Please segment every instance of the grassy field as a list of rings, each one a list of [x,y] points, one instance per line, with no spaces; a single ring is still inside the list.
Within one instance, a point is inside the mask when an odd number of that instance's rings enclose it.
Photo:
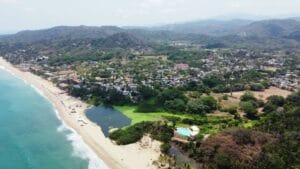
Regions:
[[[184,118],[191,118],[191,116],[186,115],[174,114],[166,112],[160,112],[148,113],[144,113],[136,112],[136,106],[115,106],[114,108],[121,112],[129,118],[132,119],[132,124],[135,124],[144,121],[156,121],[163,120],[163,116],[169,116],[178,117],[183,119]]]
[[[136,112],[136,106],[115,106],[114,108],[121,112],[129,118],[132,119],[132,124],[135,124],[144,121],[156,121],[163,120],[165,115],[166,116],[177,117],[183,119],[196,119],[204,122],[200,125],[197,126],[201,129],[201,134],[211,134],[218,133],[219,131],[231,126],[232,127],[234,126],[233,123],[238,122],[229,116],[213,116],[209,115],[205,116],[201,116],[186,114],[174,114],[166,112],[160,112],[146,113]],[[247,120],[243,120],[237,123],[238,126],[242,126],[248,128],[254,127],[255,121]],[[175,125],[178,127],[188,127],[191,125],[180,123],[182,122],[179,122]]]
[[[115,106],[114,108],[118,110],[128,117],[128,118],[132,119],[132,124],[135,124],[144,121],[156,121],[163,120],[164,115],[165,116],[169,116],[176,117],[183,119],[185,118],[194,119],[208,118],[207,124],[203,124],[205,125],[209,125],[213,128],[215,128],[211,130],[216,130],[216,128],[218,128],[216,124],[212,125],[211,126],[209,122],[214,121],[219,119],[217,118],[228,118],[228,114],[227,117],[226,117],[226,113],[217,113],[206,116],[207,117],[193,115],[183,114],[176,114],[165,112],[164,111],[160,112],[146,113],[136,112],[136,106]],[[251,92],[259,99],[266,100],[266,98],[272,95],[279,95],[285,97],[289,94],[290,94],[290,92],[285,90],[279,89],[275,87],[271,87],[262,92]],[[223,108],[227,108],[232,106],[239,107],[240,97],[245,92],[233,92],[233,97],[229,97],[228,100],[223,100],[221,101],[221,105]],[[244,119],[242,123],[240,125],[244,127],[249,128],[253,127],[255,125],[256,121],[246,120]],[[212,93],[212,96],[216,98],[218,101],[218,98],[223,96],[223,94],[220,94]],[[186,126],[188,125],[178,123],[177,125],[180,126]],[[243,112],[239,112],[241,116],[243,116]],[[215,117],[213,116],[217,115],[220,117]]]

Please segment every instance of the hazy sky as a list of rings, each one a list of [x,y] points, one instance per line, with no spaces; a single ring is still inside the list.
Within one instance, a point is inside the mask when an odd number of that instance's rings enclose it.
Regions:
[[[0,32],[9,31],[13,31],[25,29],[34,29],[50,27],[60,25],[152,25],[162,23],[171,23],[178,22],[211,18],[223,16],[234,16],[236,17],[249,15],[250,16],[279,17],[286,16],[300,16],[300,0],[0,0]]]

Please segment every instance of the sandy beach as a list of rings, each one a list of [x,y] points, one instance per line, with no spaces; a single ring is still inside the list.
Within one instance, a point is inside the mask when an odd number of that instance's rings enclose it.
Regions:
[[[79,100],[70,96],[66,93],[58,88],[52,83],[44,79],[29,72],[25,72],[21,71],[0,57],[0,66],[2,66],[17,76],[33,86],[43,93],[53,105],[58,112],[60,116],[67,125],[72,128],[81,136],[83,140],[107,165],[109,167],[113,169],[152,169],[157,168],[151,163],[158,158],[160,154],[160,142],[151,140],[149,137],[144,137],[140,142],[124,146],[120,146],[113,144],[111,140],[105,137],[99,126],[87,119],[85,115],[85,110],[90,106]]]

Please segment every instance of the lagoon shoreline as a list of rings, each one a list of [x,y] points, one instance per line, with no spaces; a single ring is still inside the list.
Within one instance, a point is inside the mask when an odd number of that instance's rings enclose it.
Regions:
[[[151,139],[146,137],[142,142],[137,143],[124,146],[120,146],[113,144],[111,140],[105,137],[99,126],[92,122],[86,117],[85,112],[89,107],[89,105],[76,98],[70,96],[65,92],[57,87],[52,83],[40,77],[29,72],[25,72],[20,70],[2,58],[0,56],[0,65],[13,74],[35,88],[51,102],[53,106],[57,111],[59,118],[61,118],[64,124],[74,130],[102,161],[111,169],[152,169],[157,168],[151,163],[155,160],[157,160],[160,154],[159,149],[160,143],[156,141],[152,141]],[[143,141],[150,143],[150,146],[143,146]]]

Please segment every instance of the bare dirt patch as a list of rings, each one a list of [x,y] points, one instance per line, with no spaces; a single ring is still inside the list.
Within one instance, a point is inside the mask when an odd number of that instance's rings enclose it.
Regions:
[[[266,100],[269,96],[276,95],[286,97],[291,94],[291,91],[285,90],[275,87],[270,87],[270,88],[263,91],[252,91],[252,92],[257,99],[261,99],[265,101],[266,101]],[[233,97],[238,98],[236,99],[240,99],[240,97],[246,92],[244,91],[240,92],[233,92]]]

